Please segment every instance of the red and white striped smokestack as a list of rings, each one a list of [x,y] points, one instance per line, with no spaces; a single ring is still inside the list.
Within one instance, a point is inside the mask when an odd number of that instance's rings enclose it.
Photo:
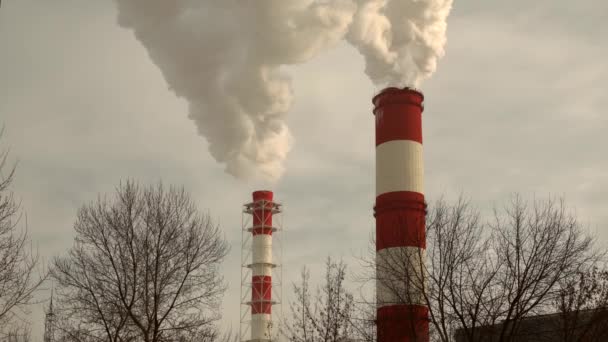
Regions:
[[[274,267],[272,255],[273,211],[275,207],[273,200],[273,192],[269,191],[255,191],[253,194],[253,225],[251,229],[253,235],[252,248],[252,287],[251,291],[252,295],[251,302],[251,341],[270,341],[271,337],[272,284],[272,268]]]
[[[412,89],[386,88],[373,99],[376,130],[376,201],[374,211],[376,222],[377,324],[377,342],[429,341],[428,309],[424,300],[423,291],[425,282],[424,275],[420,270],[425,261],[426,238],[425,233],[425,212],[426,208],[423,189],[423,163],[422,130],[423,94]]]

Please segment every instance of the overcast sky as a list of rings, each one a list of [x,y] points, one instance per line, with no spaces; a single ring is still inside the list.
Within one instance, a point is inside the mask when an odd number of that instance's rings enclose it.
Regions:
[[[234,180],[208,154],[206,145],[187,116],[187,105],[170,91],[161,74],[131,32],[116,25],[116,10],[112,1],[72,0],[4,0],[0,9],[0,122],[7,126],[1,144],[11,148],[11,157],[20,162],[13,188],[27,214],[30,235],[45,261],[64,253],[73,244],[73,224],[78,207],[95,199],[98,193],[110,193],[120,181],[130,177],[145,183],[160,181],[186,186],[202,209],[220,223],[233,248],[222,271],[230,286],[223,303],[224,325],[238,327],[238,310],[241,207],[262,184]],[[458,0],[449,19],[447,52],[434,77],[421,86],[426,96],[424,120],[426,196],[430,203],[444,193],[451,198],[463,192],[482,208],[501,203],[513,192],[520,192],[527,198],[563,195],[582,221],[597,233],[600,244],[608,243],[608,156],[608,42],[608,2],[601,0],[476,1]],[[325,256],[342,257],[356,267],[355,257],[364,253],[374,224],[372,213],[374,198],[374,152],[371,98],[376,89],[363,73],[363,59],[352,47],[342,44],[306,64],[288,69],[293,78],[296,101],[288,121],[295,139],[283,179],[271,189],[285,206],[284,277],[286,293],[304,265],[312,267],[313,276],[320,276]],[[34,337],[41,338],[43,314],[39,306],[30,315]]]

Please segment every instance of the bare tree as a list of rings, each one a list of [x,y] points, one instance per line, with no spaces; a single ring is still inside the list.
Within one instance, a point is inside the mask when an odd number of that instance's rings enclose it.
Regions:
[[[364,284],[359,289],[358,295],[353,303],[353,312],[351,316],[351,323],[353,331],[353,336],[352,341],[365,342],[377,342],[376,310],[375,291],[368,288],[370,284],[367,283],[366,279],[376,279],[373,277],[356,275],[354,280]]]
[[[0,338],[0,341],[5,342],[31,342],[31,333],[29,325],[25,324],[17,324],[9,328],[7,332],[3,333]]]
[[[495,295],[503,290],[496,286],[500,270],[500,264],[492,248],[492,244],[495,240],[494,232],[482,223],[479,211],[471,206],[469,202],[461,197],[455,204],[449,205],[440,199],[430,211],[427,219],[428,252],[428,290],[425,294],[432,330],[437,341],[450,341],[457,328],[467,341],[479,340],[481,326],[495,324],[500,317],[500,297]]]
[[[329,257],[326,262],[326,271],[323,284],[313,293],[310,288],[310,273],[305,267],[302,272],[300,283],[292,285],[296,299],[290,303],[291,312],[281,330],[283,335],[293,342],[341,342],[350,341],[353,337],[355,332],[351,323],[354,308],[353,297],[344,287],[344,283],[346,272],[346,265],[342,262],[335,262]]]
[[[383,254],[383,263],[369,262],[369,266],[374,268],[375,279],[384,289],[389,291],[395,303],[427,305],[432,339],[439,341],[452,341],[457,330],[459,341],[511,341],[520,331],[520,323],[526,318],[537,314],[550,312],[552,302],[559,293],[559,284],[572,275],[584,269],[599,258],[593,247],[592,238],[566,209],[563,201],[553,200],[527,202],[515,195],[509,204],[501,210],[495,210],[491,219],[487,222],[482,221],[480,213],[462,198],[455,204],[451,206],[440,200],[430,211],[426,221],[426,250],[393,249]],[[394,222],[407,231],[407,222]]]
[[[593,250],[592,237],[586,233],[574,216],[568,214],[563,201],[536,201],[530,205],[516,196],[506,210],[504,215],[495,214],[494,222],[489,227],[495,232],[496,238],[492,248],[497,258],[497,262],[501,267],[498,273],[496,288],[501,289],[497,297],[497,302],[503,304],[497,306],[497,315],[510,324],[503,324],[500,334],[500,340],[505,341],[517,333],[519,323],[524,317],[534,314],[547,313],[550,306],[551,299],[558,293],[557,288],[560,282],[583,270],[591,263],[595,262],[598,256]]]
[[[213,324],[219,317],[218,306],[225,287],[218,267],[228,251],[228,246],[222,236],[219,227],[212,223],[208,215],[200,214],[188,194],[182,189],[173,188],[165,189],[162,184],[143,188],[130,181],[118,187],[112,201],[102,198],[80,209],[75,225],[76,237],[68,256],[55,259],[51,275],[56,280],[61,321],[60,330],[75,340],[96,341],[141,341],[150,342],[173,341],[210,341],[217,337]]]
[[[2,151],[0,155],[0,331],[16,324],[15,320],[19,320],[22,313],[27,310],[27,306],[32,303],[32,296],[34,292],[44,280],[46,274],[38,268],[38,255],[32,250],[26,229],[20,229],[21,214],[19,206],[12,193],[9,189],[10,185],[14,178],[16,166],[8,166],[8,151]],[[3,134],[0,130],[0,139]]]
[[[553,320],[553,328],[559,332],[560,339],[566,342],[603,341],[608,340],[608,271],[597,266],[593,266],[588,270],[580,272],[560,282],[558,288],[558,295],[552,300],[553,309],[557,314],[557,319]]]

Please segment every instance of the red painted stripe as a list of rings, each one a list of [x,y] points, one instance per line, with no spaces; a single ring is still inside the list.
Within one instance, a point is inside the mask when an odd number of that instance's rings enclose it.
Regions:
[[[258,191],[254,191],[252,194],[253,200],[254,202],[262,200],[271,201],[273,200],[273,192],[271,191],[264,190],[260,190]]]
[[[375,106],[374,111],[376,119],[376,146],[388,141],[397,140],[410,140],[422,143],[422,129],[423,95],[416,91],[408,89],[387,88],[374,98],[373,102]]]
[[[415,247],[426,248],[425,226],[426,206],[424,199],[424,195],[414,192],[402,191],[385,193],[377,196],[374,209],[376,220],[376,251],[386,248],[410,246]]]
[[[252,279],[252,301],[251,299],[252,314],[259,314],[261,313],[270,314],[272,305],[271,303],[272,295],[272,280],[270,276],[253,276]]]
[[[252,195],[254,203],[255,203],[253,215],[253,235],[264,234],[272,235],[272,226],[273,192],[269,191],[255,191]]]
[[[429,329],[428,308],[424,306],[414,305],[395,305],[377,308],[377,342],[429,342]]]
[[[253,235],[264,234],[272,235],[272,224],[273,222],[272,217],[272,210],[273,206],[272,203],[266,202],[263,204],[261,203],[255,205],[260,206],[253,211]]]
[[[271,300],[271,291],[272,283],[271,276],[252,276],[252,301],[265,300]]]

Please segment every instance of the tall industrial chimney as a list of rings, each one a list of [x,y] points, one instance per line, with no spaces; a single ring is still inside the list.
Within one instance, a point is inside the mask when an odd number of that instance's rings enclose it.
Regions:
[[[281,282],[279,273],[278,281],[273,281],[273,272],[279,265],[273,258],[273,233],[280,229],[280,225],[273,225],[273,215],[281,213],[281,205],[273,201],[273,191],[254,191],[253,196],[253,202],[244,205],[243,233],[248,235],[243,237],[242,263],[244,272],[242,274],[241,301],[245,306],[245,312],[241,311],[241,341],[271,341],[274,337],[274,332],[277,328],[273,325],[272,314],[272,307],[276,304],[280,304],[280,300],[273,299],[273,292],[280,297],[280,288]],[[250,321],[245,320],[249,313]],[[250,283],[245,279],[251,279]]]
[[[376,201],[374,209],[374,215],[376,219],[376,240],[377,342],[429,341],[428,308],[424,299],[425,277],[424,265],[426,244],[425,227],[425,215],[426,207],[423,189],[423,164],[422,131],[423,94],[410,88],[387,88],[373,98],[376,132]]]

